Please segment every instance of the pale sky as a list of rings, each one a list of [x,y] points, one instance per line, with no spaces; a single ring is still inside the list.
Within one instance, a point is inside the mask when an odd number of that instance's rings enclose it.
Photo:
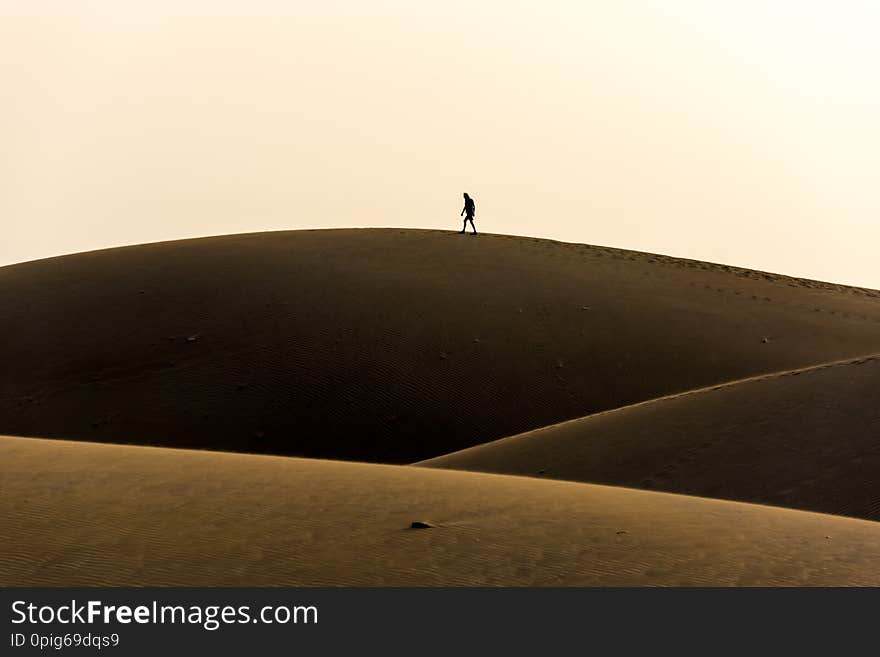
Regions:
[[[458,230],[463,190],[477,200],[477,229],[642,250],[880,288],[880,2],[848,0],[673,0],[539,1],[285,0],[0,0],[0,265],[103,247],[179,238],[264,230],[361,226],[396,226]]]

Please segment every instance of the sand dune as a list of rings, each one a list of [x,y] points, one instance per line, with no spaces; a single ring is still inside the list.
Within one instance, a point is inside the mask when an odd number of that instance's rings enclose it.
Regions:
[[[880,352],[880,299],[877,292],[627,251],[497,235],[465,237],[449,232],[402,230],[339,230],[251,234],[155,244],[87,253],[0,268],[0,430],[5,433],[404,463],[434,456],[553,423],[673,393],[758,374]]]
[[[725,585],[880,585],[880,524],[847,518],[713,500],[576,483],[408,467],[20,438],[0,438],[0,508],[4,538],[0,553],[0,585]],[[410,529],[412,521],[427,521],[430,529]]]
[[[507,438],[427,461],[421,465],[604,483],[755,502],[874,519],[880,518],[880,413],[875,394],[880,387],[880,357],[868,357],[729,384],[630,406]]]
[[[0,432],[65,439],[0,437],[0,585],[880,585],[880,523],[880,497],[872,483],[880,469],[879,413],[874,402],[880,371],[880,355],[880,293],[722,266],[596,247],[494,235],[472,238],[434,231],[340,230],[240,235],[112,249],[0,268]],[[203,450],[227,450],[337,459],[331,461]],[[783,506],[857,516],[852,518],[788,509]],[[202,448],[197,451],[99,442]]]

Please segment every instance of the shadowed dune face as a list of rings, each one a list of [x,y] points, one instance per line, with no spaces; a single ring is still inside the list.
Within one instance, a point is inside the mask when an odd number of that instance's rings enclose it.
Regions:
[[[0,585],[244,585],[727,585],[880,585],[880,525],[860,520],[728,502],[582,484],[420,468],[0,437],[0,517],[4,517],[4,544],[0,554]],[[427,521],[431,529],[410,529],[412,521]]]
[[[463,236],[433,231],[339,230],[252,234],[165,243],[88,253],[0,268],[0,432],[18,434],[391,462],[411,462],[572,418],[710,384],[880,351],[880,299],[872,292],[630,252],[498,235]]]
[[[760,378],[644,403],[533,431],[427,461],[420,465],[585,481],[741,500],[880,520],[880,408],[875,401],[880,384],[880,357],[872,357]]]

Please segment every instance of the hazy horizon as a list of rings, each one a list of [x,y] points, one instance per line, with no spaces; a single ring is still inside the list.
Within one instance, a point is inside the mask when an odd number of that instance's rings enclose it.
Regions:
[[[449,2],[431,7],[391,0],[368,4],[337,0],[314,5],[267,0],[165,0],[148,4],[89,0],[76,3],[0,0],[0,34],[5,55],[0,70],[5,95],[0,213],[4,218],[0,265],[101,248],[190,237],[270,230],[383,226],[459,230],[463,191],[477,200],[477,229],[653,252],[880,289],[880,272],[872,246],[879,241],[880,189],[874,179],[880,164],[880,128],[877,123],[880,7],[865,2],[640,0],[606,3]]]

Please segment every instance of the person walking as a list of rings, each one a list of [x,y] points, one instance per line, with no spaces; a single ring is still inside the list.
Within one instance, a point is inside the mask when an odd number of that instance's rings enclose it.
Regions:
[[[464,234],[466,231],[467,223],[470,222],[473,231],[473,235],[477,234],[473,220],[475,215],[475,204],[473,199],[466,193],[464,193],[464,207],[460,215],[461,216],[465,216],[462,229],[459,234]]]

